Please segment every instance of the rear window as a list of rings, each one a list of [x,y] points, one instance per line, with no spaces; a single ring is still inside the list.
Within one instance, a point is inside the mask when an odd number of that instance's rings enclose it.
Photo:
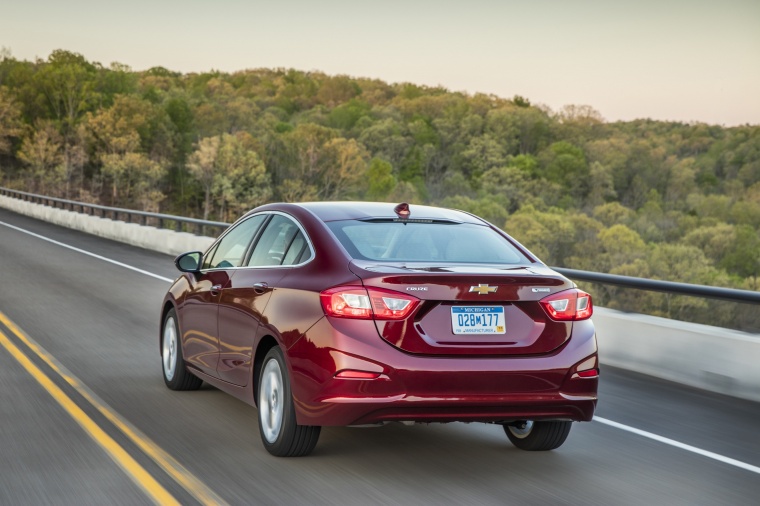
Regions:
[[[444,223],[438,222],[428,223],[393,221],[367,221],[347,220],[326,223],[341,243],[354,258],[381,261],[418,262],[451,262],[501,264],[519,264],[530,262],[517,248],[495,231],[485,226],[463,223]]]

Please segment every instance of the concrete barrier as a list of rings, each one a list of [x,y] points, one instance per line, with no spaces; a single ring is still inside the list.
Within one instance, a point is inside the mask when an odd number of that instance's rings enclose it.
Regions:
[[[172,255],[177,255],[184,252],[196,250],[203,251],[210,246],[214,239],[195,235],[187,233],[113,220],[46,206],[4,196],[0,196],[0,207],[25,215],[69,228],[139,247]]]
[[[625,313],[609,309],[596,307],[593,316],[599,345],[600,359],[602,363],[711,391],[760,402],[760,335],[752,334],[716,327],[673,320],[645,315]]]
[[[760,336],[721,328],[672,320],[645,315],[627,313],[596,307],[593,319],[596,326],[602,364],[621,368],[728,395],[760,402]],[[0,206],[18,213],[81,231],[140,247],[173,255],[192,250],[203,251],[213,242],[212,238],[105,219],[0,196]]]

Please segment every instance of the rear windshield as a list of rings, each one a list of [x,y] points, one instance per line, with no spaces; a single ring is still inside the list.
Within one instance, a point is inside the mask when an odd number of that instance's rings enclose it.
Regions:
[[[381,261],[418,262],[448,262],[505,264],[521,264],[530,262],[517,248],[495,231],[485,226],[463,223],[422,223],[395,221],[367,221],[348,220],[344,221],[327,222],[328,226],[346,249],[354,258]]]

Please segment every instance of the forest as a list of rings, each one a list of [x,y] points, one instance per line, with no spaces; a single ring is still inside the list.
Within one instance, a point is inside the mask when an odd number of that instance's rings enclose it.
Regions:
[[[272,201],[361,200],[416,203],[449,207],[472,212],[501,227],[550,265],[656,279],[757,290],[760,267],[760,125],[724,126],[648,120],[609,123],[589,105],[569,105],[555,111],[525,98],[455,92],[442,88],[288,69],[261,69],[183,74],[160,67],[138,72],[116,62],[106,66],[69,51],[56,49],[47,59],[23,62],[0,50],[0,186],[93,203],[230,222],[252,207]],[[704,299],[586,285],[597,305],[755,331],[760,330],[760,320],[752,306],[708,301]]]

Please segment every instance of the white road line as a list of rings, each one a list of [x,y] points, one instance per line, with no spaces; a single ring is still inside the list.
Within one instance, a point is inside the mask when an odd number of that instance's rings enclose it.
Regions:
[[[4,222],[0,221],[0,225],[4,226],[29,235],[80,253],[136,272],[170,283],[174,281],[173,279],[167,278],[114,260],[92,253],[58,241],[49,238],[15,226]]]
[[[751,465],[725,456],[689,445],[652,433],[638,429],[607,419],[595,416],[593,420],[600,423],[625,431],[671,446],[697,454],[720,462],[758,474],[760,474],[760,467]],[[0,225],[16,230],[66,248],[142,274],[168,282],[173,282],[174,280],[157,275],[111,259],[77,248],[9,224],[0,221]]]
[[[758,474],[760,474],[760,467],[751,465],[725,456],[689,445],[649,432],[645,431],[603,418],[595,416],[593,420],[600,423],[625,431],[668,445],[697,454],[702,456]]]

